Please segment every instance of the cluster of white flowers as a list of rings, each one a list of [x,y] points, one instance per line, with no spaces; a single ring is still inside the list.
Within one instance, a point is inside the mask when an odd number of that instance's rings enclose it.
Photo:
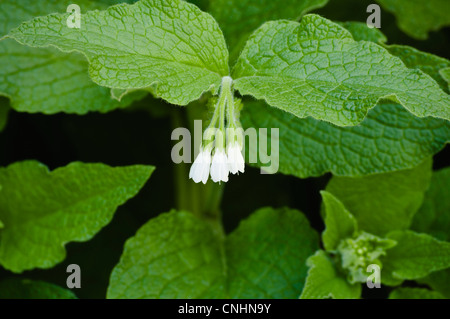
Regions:
[[[215,151],[213,156],[211,156],[211,150],[202,148],[190,169],[189,178],[193,179],[195,183],[203,182],[205,185],[210,175],[213,182],[227,182],[228,180],[229,173],[234,174],[243,173],[245,169],[245,164],[239,143],[235,142],[227,144],[227,150],[219,149]]]
[[[205,132],[209,131],[213,129],[215,135],[214,142],[205,147],[201,147],[200,152],[190,169],[189,177],[196,183],[203,182],[205,185],[210,175],[213,182],[227,182],[229,173],[234,174],[243,173],[245,168],[245,164],[242,152],[242,134],[240,130],[240,125],[236,109],[239,104],[234,101],[234,96],[232,90],[232,86],[233,80],[227,76],[222,79],[221,91],[215,107],[214,115],[208,128]],[[227,110],[226,118],[227,126],[227,143],[226,148],[224,144],[225,128],[225,110]],[[216,129],[217,121],[219,127]],[[214,151],[213,149],[212,144],[214,144]]]

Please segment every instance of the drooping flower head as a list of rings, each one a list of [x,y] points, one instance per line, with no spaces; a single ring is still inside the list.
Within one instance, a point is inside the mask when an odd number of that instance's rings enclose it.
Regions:
[[[206,183],[210,174],[212,182],[227,182],[229,173],[236,174],[239,172],[244,172],[245,164],[242,152],[242,137],[241,133],[242,129],[238,117],[238,112],[236,112],[237,104],[240,108],[240,103],[235,102],[232,90],[232,84],[233,80],[228,76],[222,78],[221,88],[210,124],[205,131],[205,135],[207,135],[209,140],[212,131],[214,132],[213,143],[208,144],[207,146],[203,145],[191,168],[189,177],[197,183],[201,182]],[[225,122],[227,125],[225,130]],[[230,135],[229,131],[233,132]]]

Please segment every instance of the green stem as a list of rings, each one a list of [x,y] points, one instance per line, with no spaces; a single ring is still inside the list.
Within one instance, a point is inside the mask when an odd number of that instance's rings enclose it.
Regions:
[[[206,185],[200,183],[198,184],[194,183],[189,177],[190,164],[181,163],[174,166],[176,200],[176,206],[178,210],[186,210],[201,218],[206,220],[214,226],[219,233],[223,233],[220,206],[224,184],[220,185],[209,180]],[[193,133],[193,120],[203,113],[205,108],[205,103],[193,103],[184,110],[177,109],[172,111],[172,124],[173,128],[186,127]]]

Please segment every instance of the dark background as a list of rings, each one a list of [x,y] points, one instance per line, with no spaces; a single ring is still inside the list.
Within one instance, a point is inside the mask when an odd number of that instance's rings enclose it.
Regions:
[[[79,298],[104,298],[112,268],[118,263],[125,240],[134,235],[138,228],[150,219],[175,207],[173,165],[170,155],[172,146],[170,136],[172,130],[170,120],[162,111],[158,113],[148,110],[153,107],[183,110],[148,97],[129,110],[120,110],[105,114],[92,113],[83,116],[60,114],[50,116],[46,115],[11,112],[6,129],[0,136],[0,166],[6,166],[14,162],[29,159],[34,159],[46,164],[51,170],[74,161],[100,162],[113,166],[140,164],[149,164],[157,167],[149,181],[139,194],[118,209],[112,221],[89,242],[67,244],[67,259],[50,270],[36,270],[24,272],[21,277],[48,281],[66,287],[66,266],[72,263],[80,264],[82,275],[82,288],[74,291]],[[232,231],[241,220],[257,209],[264,206],[287,206],[298,209],[305,213],[314,228],[321,232],[324,227],[319,214],[321,200],[319,191],[324,188],[329,178],[329,174],[316,178],[301,179],[280,174],[274,175],[260,175],[259,170],[247,166],[245,174],[233,176],[226,185],[222,205],[224,225],[227,232]],[[382,10],[382,31],[387,37],[390,44],[405,44],[450,59],[450,27],[431,33],[428,40],[420,41],[412,39],[398,29],[394,16]],[[314,12],[336,21],[367,21],[366,7],[374,1],[331,0],[326,7]],[[434,165],[436,169],[450,165],[450,150],[449,146],[434,157]],[[367,298],[384,298],[390,292],[386,287],[379,289],[365,290],[362,295]],[[0,267],[0,280],[14,275]]]

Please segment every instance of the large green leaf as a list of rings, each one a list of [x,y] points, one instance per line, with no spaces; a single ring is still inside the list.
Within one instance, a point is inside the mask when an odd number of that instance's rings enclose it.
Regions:
[[[308,221],[300,212],[284,208],[282,209],[263,208],[254,213],[251,217],[241,223],[235,231],[225,238],[207,223],[189,213],[172,211],[151,220],[139,230],[136,236],[127,241],[121,260],[112,273],[107,298],[296,298],[301,292],[307,272],[306,259],[318,249],[318,238],[316,233],[309,225]]]
[[[450,187],[450,167],[433,172],[430,187],[426,193],[424,201],[418,212],[415,214],[411,228],[419,232],[427,233],[441,240],[450,241],[450,199],[448,195]]]
[[[26,279],[10,278],[12,279],[7,279],[0,282],[0,299],[76,299],[76,297],[70,290],[62,288],[53,284],[41,281],[35,281]]]
[[[211,13],[217,20],[223,31],[230,49],[232,61],[234,61],[238,56],[250,34],[263,23],[270,20],[287,19],[297,19],[307,12],[324,6],[329,0],[283,0],[282,5],[280,2],[271,0],[211,0],[210,9]]]
[[[383,271],[391,274],[394,278],[410,280],[418,279],[424,277],[433,272],[445,269],[450,267],[450,242],[440,241],[427,234],[416,233],[408,230],[409,231],[393,231],[386,236],[396,241],[397,245],[388,251],[387,255],[381,258],[384,266]]]
[[[86,55],[90,63],[89,73],[94,82],[107,87],[125,89],[151,88],[152,92],[172,103],[184,105],[199,98],[203,93],[212,89],[216,91],[219,87],[223,76],[228,75],[228,51],[220,28],[210,15],[201,11],[194,5],[181,0],[142,0],[133,5],[123,4],[111,7],[104,11],[90,11],[82,15],[82,28],[72,30],[65,25],[69,14],[54,14],[43,17],[39,17],[24,23],[10,32],[9,36],[23,43],[35,47],[55,46],[63,51],[78,51]]]
[[[310,118],[300,119],[286,112],[270,107],[259,101],[247,101],[241,113],[241,120],[244,128],[279,128],[279,138],[273,141],[279,142],[279,154],[269,152],[274,159],[279,161],[279,171],[302,178],[322,175],[327,172],[343,176],[357,176],[387,172],[411,168],[418,165],[430,156],[440,151],[450,140],[450,125],[448,121],[431,118],[418,118],[406,111],[401,105],[384,102],[369,111],[368,115],[360,125],[352,127],[341,127],[325,122]],[[258,148],[250,148],[250,152],[253,156],[257,155]],[[271,130],[268,129],[268,142],[272,138]],[[259,162],[252,165],[267,166],[263,163]]]
[[[46,166],[34,161],[17,162],[5,168],[0,168],[0,219],[4,225],[0,232],[0,265],[14,272],[20,272],[37,267],[42,268],[50,268],[65,258],[65,244],[71,241],[86,241],[93,237],[100,229],[110,222],[117,207],[135,195],[149,178],[154,168],[149,166],[135,166],[112,168],[102,164],[92,164],[72,163],[65,167],[49,172]]]
[[[431,116],[450,120],[450,96],[441,90],[438,84],[420,70],[408,69],[399,58],[390,55],[388,51],[375,43],[364,41],[355,41],[350,33],[339,25],[317,15],[305,15],[300,23],[285,21],[268,22],[259,28],[249,39],[233,71],[234,85],[242,94],[251,95],[259,99],[263,99],[270,105],[284,110],[302,118],[310,116],[342,126],[355,125],[362,121],[370,108],[376,105],[379,100],[386,97],[401,104],[413,114],[420,117]]]
[[[402,287],[394,290],[390,293],[389,298],[390,299],[446,299],[439,292],[433,291],[423,288],[418,288]]]
[[[302,299],[324,299],[328,298],[341,299],[356,299],[360,298],[362,289],[361,284],[350,284],[346,279],[337,269],[334,263],[324,250],[318,250],[315,255],[310,257],[307,261],[307,265],[310,267],[304,288],[300,297]]]
[[[341,240],[353,237],[353,236],[357,230],[357,222],[353,216],[337,198],[330,193],[322,190],[321,194],[323,199],[323,204],[325,208],[325,216],[324,220],[326,228],[322,234],[322,240],[326,250],[335,250],[338,246]]]
[[[21,45],[15,41],[10,39],[0,40],[0,94],[10,98],[12,107],[18,111],[31,112],[41,112],[49,114],[60,112],[83,114],[89,111],[107,112],[119,107],[125,107],[135,100],[144,96],[146,92],[137,92],[120,102],[112,99],[109,88],[100,87],[89,78],[87,71],[88,64],[85,58],[77,53],[65,54],[54,48],[33,48]],[[0,23],[0,36],[7,34],[10,30],[25,21],[37,16],[59,11],[65,11],[67,6],[73,2],[69,0],[55,1],[5,0],[0,3],[0,14],[4,17]],[[77,2],[83,10],[106,8],[107,4],[112,4],[117,1],[87,1],[83,0]]]
[[[429,186],[432,172],[432,161],[428,159],[420,165],[412,169],[382,174],[371,175],[363,177],[343,177],[333,176],[325,190],[336,196],[352,214],[356,218],[360,229],[383,237],[388,231],[408,229],[411,224],[414,215],[420,207],[423,201],[425,193]]]
[[[410,0],[406,1],[392,0],[375,0],[382,5],[382,7],[395,15],[400,29],[409,35],[417,39],[426,39],[429,31],[438,31],[441,27],[450,25],[450,2],[447,0]]]

